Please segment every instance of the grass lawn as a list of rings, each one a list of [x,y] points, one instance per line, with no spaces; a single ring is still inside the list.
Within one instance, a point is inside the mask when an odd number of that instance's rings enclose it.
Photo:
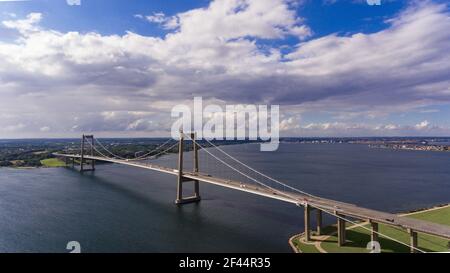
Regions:
[[[49,159],[41,160],[41,164],[45,167],[64,167],[66,166],[65,162],[62,161],[56,158],[51,158]]]
[[[298,236],[292,240],[293,245],[303,253],[320,253],[318,249],[313,245],[303,243],[299,243],[299,241],[300,237]]]
[[[342,247],[337,246],[337,236],[333,235],[323,240],[320,245],[327,252],[334,253],[338,252],[351,253],[366,253],[371,252],[365,248],[370,240],[370,231],[360,227],[352,229],[347,229],[346,233],[347,241],[346,245]],[[449,251],[449,247],[450,241],[448,240],[429,235],[419,233],[418,238],[419,248],[427,252],[434,252]],[[450,206],[447,207],[416,213],[405,216],[408,217],[429,221],[450,226]],[[379,224],[379,232],[409,245],[409,235],[406,231],[399,228]],[[392,253],[409,253],[410,249],[406,246],[392,240],[380,236],[379,241],[383,252]],[[305,253],[312,252],[318,252],[318,250],[311,251],[311,246],[309,245],[300,244],[300,250]],[[333,234],[336,230],[336,226],[327,227],[324,233],[327,234]],[[365,227],[369,228],[371,226],[368,225]]]

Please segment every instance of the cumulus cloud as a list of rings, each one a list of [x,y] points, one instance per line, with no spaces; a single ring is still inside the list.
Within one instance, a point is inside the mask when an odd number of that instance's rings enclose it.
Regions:
[[[426,121],[423,121],[415,125],[415,128],[419,130],[421,130],[429,128],[430,124],[429,122],[425,120]]]
[[[81,0],[66,0],[66,3],[71,6],[80,6],[81,4]]]
[[[333,115],[356,119],[358,115],[373,116],[415,110],[419,107],[450,102],[450,17],[446,6],[429,2],[412,4],[408,9],[387,22],[387,28],[376,33],[342,36],[334,34],[312,39],[313,32],[297,14],[290,0],[214,0],[206,7],[168,16],[162,13],[135,16],[160,25],[168,29],[166,37],[151,37],[129,32],[124,35],[104,35],[97,33],[62,32],[41,27],[40,22],[45,19],[41,13],[33,13],[22,19],[12,19],[1,22],[2,27],[17,31],[19,37],[13,42],[0,40],[0,115],[7,114],[11,117],[0,120],[0,132],[12,132],[13,124],[23,124],[18,130],[39,133],[43,127],[52,128],[51,132],[71,132],[75,134],[82,131],[107,132],[167,132],[170,128],[170,110],[173,105],[190,100],[195,96],[202,96],[207,100],[225,103],[257,103],[280,104],[293,112],[281,122],[285,130],[300,129],[296,117],[302,113],[326,110]],[[299,42],[294,51],[284,56],[279,46],[262,45],[260,41],[281,40],[294,36]],[[335,122],[325,122],[302,129],[327,130],[352,130]]]
[[[164,28],[165,29],[172,30],[170,29],[175,29],[180,26],[179,25],[178,17],[176,16],[167,17],[163,12],[157,12],[150,15],[145,16],[141,14],[136,14],[135,17],[149,22],[158,24]]]
[[[37,31],[40,29],[35,25],[40,22],[42,18],[42,14],[40,13],[29,13],[26,18],[21,20],[13,20],[3,21],[2,23],[4,27],[17,30],[23,34],[25,35],[30,32],[33,31]]]
[[[50,127],[46,126],[42,127],[40,129],[41,132],[49,132],[50,131]]]

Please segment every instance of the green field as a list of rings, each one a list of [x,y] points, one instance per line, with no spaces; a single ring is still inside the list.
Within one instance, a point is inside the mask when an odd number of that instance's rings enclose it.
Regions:
[[[347,241],[345,246],[341,247],[337,246],[337,237],[335,234],[336,226],[326,227],[324,233],[331,236],[326,236],[319,238],[313,236],[313,243],[320,241],[320,246],[324,252],[334,253],[338,252],[342,253],[367,253],[371,251],[366,249],[367,244],[370,240],[370,231],[360,227],[352,229],[348,229],[346,233]],[[450,206],[416,213],[405,216],[450,226]],[[448,240],[429,235],[419,233],[418,238],[419,248],[427,252],[436,252],[449,251],[450,241]],[[409,245],[409,234],[403,229],[379,224],[379,232]],[[383,252],[390,253],[409,253],[410,249],[406,246],[387,238],[380,236],[379,242]],[[316,245],[312,244],[299,243],[297,238],[293,243],[299,248],[301,252],[308,253],[316,253],[320,252]],[[367,224],[366,228],[370,228]]]
[[[53,167],[51,168],[58,167],[64,167],[66,166],[65,162],[62,161],[56,158],[49,158],[51,159],[40,160],[41,164],[45,167]]]

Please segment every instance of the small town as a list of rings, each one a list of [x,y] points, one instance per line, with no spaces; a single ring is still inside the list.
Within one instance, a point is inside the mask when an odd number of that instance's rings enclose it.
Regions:
[[[447,152],[450,150],[450,146],[446,145],[438,145],[408,144],[372,144],[368,147],[375,148],[385,148],[397,150],[403,150],[424,151],[432,151]]]

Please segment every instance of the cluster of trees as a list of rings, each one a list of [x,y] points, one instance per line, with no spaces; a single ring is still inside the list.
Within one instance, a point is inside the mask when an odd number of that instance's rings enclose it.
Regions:
[[[41,160],[53,157],[50,151],[36,151],[30,150],[32,151],[8,152],[3,152],[5,151],[0,152],[0,167],[41,167]]]
[[[41,160],[47,159],[53,157],[52,153],[63,149],[63,147],[66,147],[69,142],[68,141],[62,142],[51,140],[0,140],[0,167],[41,167]]]

